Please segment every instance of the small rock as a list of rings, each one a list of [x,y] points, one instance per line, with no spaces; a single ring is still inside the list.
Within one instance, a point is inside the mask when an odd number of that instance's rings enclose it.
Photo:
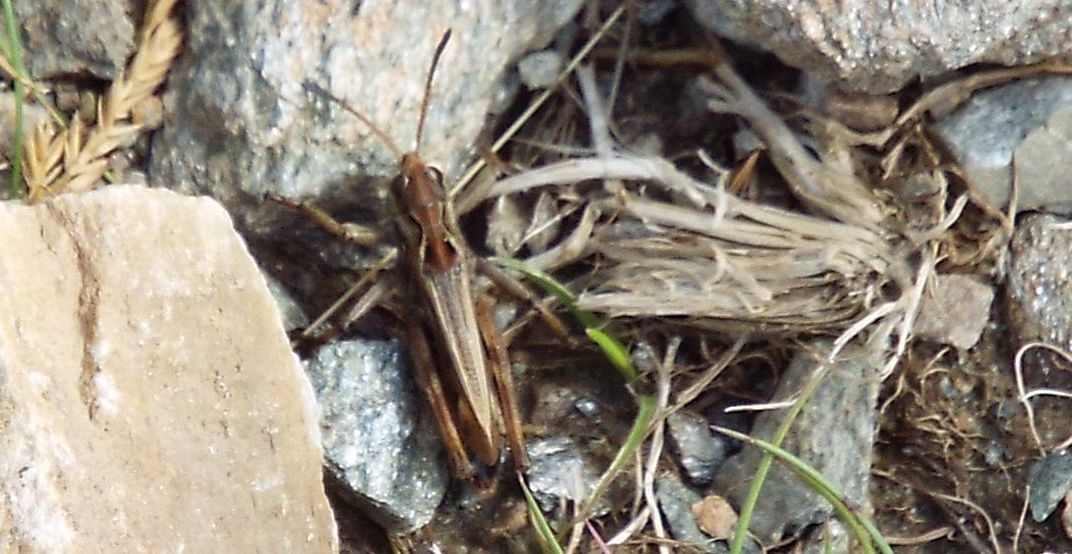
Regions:
[[[308,326],[309,320],[303,309],[299,305],[283,284],[269,275],[265,274],[265,278],[270,292],[272,295],[280,312],[284,328],[288,333],[297,329],[303,329]]]
[[[1015,153],[1018,190],[1017,211],[1041,210],[1065,213],[1072,211],[1072,199],[1067,192],[1067,172],[1062,170],[1065,160],[1072,156],[1072,79],[1065,77],[1045,77],[1015,82],[977,93],[962,107],[933,126],[934,131],[949,147],[974,183],[995,208],[1001,209],[1009,202],[1012,160]]]
[[[546,88],[555,83],[563,66],[562,56],[553,50],[544,50],[527,54],[518,64],[518,70],[520,78],[523,84],[530,89],[539,89]]]
[[[852,548],[853,543],[850,532],[839,518],[830,518],[805,536],[803,543],[802,554],[815,554],[846,553],[855,552]]]
[[[934,279],[933,286],[926,292],[916,324],[915,332],[918,337],[954,346],[961,349],[969,349],[977,342],[989,318],[990,308],[994,295],[992,288],[964,275],[939,275]]]
[[[1020,220],[1010,242],[1006,292],[1010,328],[1022,342],[1043,341],[1067,349],[1072,348],[1072,228],[1068,228],[1069,223],[1050,215],[1033,215]]]
[[[1005,0],[950,1],[925,3],[883,2],[830,3],[825,0],[792,0],[753,2],[734,0],[685,0],[694,18],[703,26],[723,36],[768,50],[785,62],[846,90],[883,94],[898,90],[913,79],[936,76],[977,63],[1024,65],[1067,53],[1072,47],[1072,6],[1051,0],[1027,0],[1012,3]]]
[[[162,100],[156,95],[146,97],[137,102],[131,109],[131,121],[135,124],[140,126],[142,130],[147,132],[155,130],[161,127],[164,121],[163,116],[163,105]]]
[[[852,129],[863,132],[869,132],[882,130],[893,124],[899,114],[898,98],[894,95],[877,95],[845,93],[835,89],[824,95],[822,106],[823,110],[831,117]]]
[[[640,0],[636,2],[635,11],[635,17],[640,24],[648,26],[654,26],[662,22],[669,13],[679,5],[679,0]]]
[[[709,422],[701,415],[685,411],[676,411],[667,418],[668,433],[679,462],[692,484],[702,487],[710,484],[718,467],[727,457],[727,444],[719,437],[713,435],[709,428]]]
[[[1068,493],[1072,492],[1072,456],[1067,452],[1064,451],[1048,455],[1039,460],[1031,467],[1029,477],[1030,492],[1029,505],[1033,519],[1037,522],[1043,522],[1055,511],[1059,503]]]
[[[0,152],[12,152],[14,147],[14,133],[16,128],[15,97],[13,92],[1,92],[0,97]],[[44,109],[36,103],[23,103],[23,128],[25,132],[24,137],[28,137],[32,131],[42,122],[46,120],[48,116]]]
[[[845,352],[839,362],[834,365],[797,418],[782,447],[800,458],[838,487],[845,498],[857,506],[869,507],[868,492],[875,425],[875,407],[878,395],[880,362],[875,355]],[[763,543],[772,544],[800,532],[807,526],[822,522],[831,512],[831,506],[784,467],[776,463],[767,477],[750,528]],[[763,453],[756,447],[745,447],[739,454],[730,458],[715,476],[714,489],[738,506],[742,504]],[[824,357],[831,349],[829,341],[814,341],[792,360],[772,399],[776,402],[795,397],[819,365],[811,352]],[[757,416],[751,432],[756,438],[771,439],[784,418],[784,410],[762,412]]]
[[[266,284],[223,209],[210,199],[183,197],[162,189],[113,185],[87,194],[61,196],[39,205],[0,204],[0,368],[0,550],[18,552],[279,552],[337,553],[336,526],[323,489],[320,439],[313,390],[290,349]]]
[[[13,2],[16,23],[22,27],[24,64],[35,79],[44,79],[68,75],[91,75],[104,80],[115,80],[134,50],[135,23],[130,19],[130,3],[120,0],[39,0],[32,2]]]
[[[717,495],[710,495],[693,505],[691,509],[694,518],[700,530],[712,538],[719,540],[728,540],[732,538],[735,526],[739,518],[732,506],[723,498]]]
[[[588,418],[593,411],[598,411],[598,405],[590,398],[568,386],[551,382],[542,381],[535,384],[533,394],[535,403],[531,411],[533,425],[557,428],[576,411]]]
[[[600,476],[600,471],[588,458],[573,439],[560,436],[533,440],[526,443],[530,460],[530,465],[526,472],[529,487],[545,513],[555,513],[563,501],[584,502],[595,488]],[[595,515],[604,515],[610,511],[610,506],[605,497],[598,501],[594,509]]]
[[[443,449],[430,411],[424,409],[397,341],[353,340],[333,342],[320,348],[309,362],[309,372],[317,398],[321,406],[321,426],[328,469],[350,497],[372,518],[392,533],[405,533],[423,526],[430,521],[445,493],[449,478],[441,454]]]
[[[728,550],[724,542],[720,544],[714,539],[706,537],[697,525],[697,521],[693,514],[693,507],[701,502],[701,496],[687,487],[672,473],[662,473],[656,481],[656,493],[661,511],[675,539],[692,547],[708,553],[722,553]]]
[[[1072,538],[1072,489],[1066,495],[1064,500],[1066,505],[1062,511],[1062,527],[1067,537]]]

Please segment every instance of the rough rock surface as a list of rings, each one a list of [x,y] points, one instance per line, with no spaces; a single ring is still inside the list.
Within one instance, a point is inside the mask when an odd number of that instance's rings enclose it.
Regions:
[[[289,348],[275,306],[262,277],[220,206],[208,199],[183,197],[167,191],[117,186],[86,194],[64,196],[42,205],[0,204],[0,387],[0,552],[336,552],[336,526],[323,491],[319,438],[312,389]]]
[[[725,542],[718,542],[705,535],[698,527],[691,508],[702,500],[699,494],[685,486],[674,473],[662,473],[657,480],[657,488],[656,492],[662,514],[671,530],[675,540],[682,542],[681,548],[689,548],[708,553],[720,553],[728,551]]]
[[[1066,450],[1049,454],[1034,463],[1031,467],[1029,474],[1029,483],[1031,487],[1029,499],[1029,506],[1033,517],[1036,522],[1045,521],[1057,508],[1060,501],[1066,497],[1066,493],[1072,488],[1072,458]]]
[[[800,458],[837,486],[846,499],[858,506],[869,507],[868,492],[875,425],[875,408],[879,387],[879,361],[876,356],[846,353],[831,369],[795,421],[782,447]],[[782,466],[775,463],[765,482],[750,528],[763,543],[772,544],[787,536],[799,534],[806,526],[822,522],[831,512],[830,505]],[[746,447],[739,454],[730,458],[716,474],[713,489],[740,508],[762,455],[758,448]],[[817,369],[816,356],[824,356],[832,349],[828,341],[814,341],[810,351],[803,351],[794,358],[778,386],[772,401],[784,401],[798,394]],[[750,435],[770,441],[785,415],[784,410],[762,412],[757,417]]]
[[[937,276],[923,301],[914,331],[919,338],[952,345],[961,349],[968,349],[975,345],[978,341],[989,319],[990,309],[995,294],[992,288],[965,275],[950,274]]]
[[[403,352],[396,341],[366,340],[350,340],[331,343],[320,348],[309,362],[309,375],[322,410],[321,423],[327,468],[340,486],[366,513],[392,533],[404,533],[425,525],[430,521],[446,491],[448,479],[443,451],[432,412],[426,408],[416,389]]]
[[[867,2],[831,2],[827,0],[686,0],[686,4],[700,24],[722,35],[769,50],[790,65],[804,69],[847,90],[884,94],[898,89],[917,76],[928,77],[977,63],[1026,64],[1072,51],[1072,4],[1058,0],[981,0],[966,2],[956,0]]]
[[[599,470],[593,461],[583,451],[577,441],[569,437],[549,437],[526,441],[531,464],[526,473],[530,489],[544,511],[550,513],[554,512],[567,501],[581,502],[594,490],[599,478]],[[611,510],[605,498],[601,498],[593,509],[594,514],[603,515]]]
[[[1011,241],[1006,296],[1010,318],[1009,325],[1022,343],[1042,341],[1067,350],[1072,349],[1072,276],[1072,229],[1069,222],[1050,215],[1034,215],[1026,218],[1019,223]]]
[[[23,51],[25,65],[35,79],[43,79],[60,75],[90,75],[103,79],[112,80],[118,75],[134,48],[135,23],[131,18],[130,8],[133,4],[124,0],[39,0],[31,2],[13,2],[15,19],[22,29]]]
[[[1072,154],[1072,79],[1064,77],[1047,77],[1016,82],[975,94],[965,105],[932,127],[949,147],[977,187],[984,193],[992,205],[999,209],[1005,208],[1010,196],[1012,160],[1015,154],[1018,190],[1017,211],[1039,210],[1072,214],[1072,198],[1065,162]]]
[[[709,422],[702,416],[693,412],[683,410],[672,413],[667,419],[667,430],[677,459],[689,481],[696,486],[705,486],[710,483],[719,465],[726,459],[728,446],[722,438],[712,435]]]
[[[403,150],[412,150],[424,83],[437,41],[448,28],[454,32],[439,64],[420,151],[425,160],[437,164],[450,182],[469,155],[506,66],[528,50],[546,45],[561,25],[572,18],[581,4],[581,0],[551,0],[508,2],[354,2],[337,0],[207,0],[188,12],[187,44],[170,77],[165,102],[170,124],[156,137],[150,177],[177,184],[183,191],[209,194],[225,203],[246,230],[270,232],[272,223],[259,212],[244,210],[257,204],[267,190],[291,197],[317,198],[321,206],[350,205],[372,206],[387,193],[384,184],[369,179],[395,176],[398,159],[363,123],[339,107],[302,89],[307,81],[329,90],[377,124]]]

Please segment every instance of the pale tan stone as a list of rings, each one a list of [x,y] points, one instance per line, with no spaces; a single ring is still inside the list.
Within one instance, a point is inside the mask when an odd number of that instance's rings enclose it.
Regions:
[[[729,540],[733,536],[735,526],[739,518],[731,504],[722,497],[717,495],[710,495],[692,505],[691,511],[698,527],[707,535],[718,540]]]
[[[290,350],[267,286],[226,214],[214,201],[137,187],[109,187],[89,194],[64,196],[39,206],[0,203],[0,552],[94,553],[99,552],[336,552],[336,527],[322,485],[319,434],[311,387]]]

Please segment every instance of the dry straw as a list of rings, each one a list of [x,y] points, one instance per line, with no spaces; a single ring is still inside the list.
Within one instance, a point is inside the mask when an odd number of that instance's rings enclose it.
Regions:
[[[616,318],[657,319],[671,324],[752,334],[795,334],[812,332],[839,335],[835,350],[843,348],[853,337],[863,335],[876,347],[890,353],[885,372],[904,351],[926,282],[934,270],[934,240],[905,241],[891,209],[855,174],[851,145],[835,140],[818,144],[815,139],[792,129],[724,62],[714,68],[715,79],[702,82],[712,111],[739,114],[766,144],[768,157],[810,214],[753,202],[728,192],[735,173],[718,167],[701,152],[700,156],[720,177],[716,183],[701,182],[663,158],[619,152],[611,146],[604,118],[590,117],[591,130],[597,153],[525,171],[493,184],[487,194],[496,198],[531,191],[550,194],[575,225],[559,225],[561,235],[548,250],[524,244],[533,255],[525,262],[546,271],[584,261],[591,271],[577,273],[570,287],[579,291],[578,306]],[[577,72],[589,114],[602,109],[584,85],[584,71]]]
[[[135,55],[124,72],[116,79],[98,106],[97,124],[88,130],[76,114],[68,129],[58,130],[50,120],[38,126],[25,147],[26,178],[30,202],[35,202],[56,194],[89,190],[99,183],[107,169],[107,156],[116,149],[131,142],[143,126],[130,121],[133,108],[152,96],[165,79],[172,62],[179,53],[182,37],[180,25],[172,13],[177,0],[157,0],[147,8]]]

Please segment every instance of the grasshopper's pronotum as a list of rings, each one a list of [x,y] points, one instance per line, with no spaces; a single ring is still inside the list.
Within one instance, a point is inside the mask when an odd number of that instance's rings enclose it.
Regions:
[[[515,468],[519,470],[528,465],[505,347],[492,319],[488,301],[473,289],[473,260],[458,227],[457,218],[440,172],[424,163],[418,153],[435,69],[450,37],[449,30],[438,43],[425,84],[413,151],[404,152],[370,119],[321,87],[307,83],[305,89],[334,102],[361,120],[399,160],[399,176],[392,185],[400,212],[397,221],[403,268],[410,291],[416,298],[405,318],[410,354],[418,383],[432,408],[455,475],[465,480],[474,476],[470,453],[490,467],[498,462],[504,436],[509,443]],[[316,208],[284,199],[277,200],[308,212],[321,226],[338,230],[344,227]]]

